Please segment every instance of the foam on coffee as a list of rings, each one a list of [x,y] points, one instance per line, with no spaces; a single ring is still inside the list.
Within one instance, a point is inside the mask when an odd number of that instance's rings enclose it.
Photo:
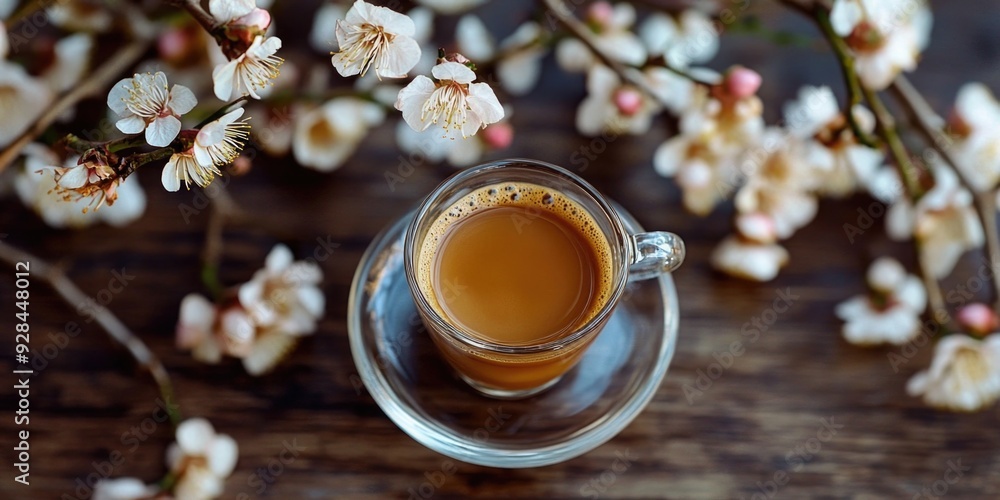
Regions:
[[[483,187],[466,195],[443,212],[431,225],[427,231],[417,257],[417,281],[422,294],[439,315],[449,318],[433,290],[436,256],[449,231],[457,224],[483,211],[496,208],[525,208],[524,223],[530,223],[532,217],[547,213],[572,227],[589,248],[597,267],[592,298],[585,312],[574,328],[591,320],[609,300],[613,287],[612,278],[613,272],[612,255],[609,243],[595,220],[581,205],[558,191],[534,184],[519,182],[508,182]]]

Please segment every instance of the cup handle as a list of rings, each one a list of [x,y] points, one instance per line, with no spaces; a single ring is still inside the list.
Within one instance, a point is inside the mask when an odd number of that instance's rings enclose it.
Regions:
[[[629,268],[629,280],[642,280],[654,278],[674,270],[682,264],[686,253],[684,242],[678,235],[668,232],[649,232],[631,235],[632,249],[632,261]]]

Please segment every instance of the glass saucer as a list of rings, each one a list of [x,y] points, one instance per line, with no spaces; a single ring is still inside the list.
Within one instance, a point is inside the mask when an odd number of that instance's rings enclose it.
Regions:
[[[675,347],[678,324],[677,295],[671,275],[630,283],[608,324],[576,366],[546,392],[521,400],[498,400],[481,395],[456,376],[439,355],[422,324],[406,282],[403,267],[403,234],[415,213],[411,212],[379,234],[368,248],[354,277],[349,301],[348,324],[352,355],[362,380],[375,401],[396,425],[425,447],[466,463],[505,468],[528,468],[558,463],[582,455],[607,441],[624,429],[652,399],[667,371]],[[615,205],[629,233],[642,232],[642,228],[623,208]]]

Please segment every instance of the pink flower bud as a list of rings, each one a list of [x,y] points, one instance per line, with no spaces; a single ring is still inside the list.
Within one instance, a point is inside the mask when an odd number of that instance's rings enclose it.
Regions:
[[[642,96],[637,90],[629,88],[622,88],[614,92],[613,100],[618,110],[622,115],[631,116],[638,112],[642,106]]]
[[[599,1],[589,5],[587,12],[587,16],[590,21],[600,26],[605,27],[611,24],[611,22],[614,16],[614,9],[610,2],[604,1]]]
[[[508,122],[500,122],[487,126],[482,132],[483,141],[492,149],[502,149],[506,148],[512,143],[514,135],[514,129]]]
[[[267,10],[259,8],[256,8],[249,13],[232,21],[232,24],[245,26],[259,29],[262,33],[267,30],[271,23],[271,16]]]
[[[981,303],[972,303],[960,309],[957,314],[957,320],[960,325],[974,334],[983,335],[989,334],[997,330],[1000,325],[1000,319],[994,311],[986,305]]]
[[[250,171],[252,167],[252,161],[246,156],[240,154],[234,161],[230,167],[230,171],[233,175],[238,176],[244,175]]]
[[[759,89],[762,83],[762,78],[760,74],[750,69],[740,66],[733,66],[726,75],[723,83],[728,94],[737,99],[741,99],[751,97],[755,95]]]
[[[162,33],[157,40],[157,47],[160,57],[169,61],[175,61],[184,58],[190,46],[190,34],[183,28],[172,28]]]

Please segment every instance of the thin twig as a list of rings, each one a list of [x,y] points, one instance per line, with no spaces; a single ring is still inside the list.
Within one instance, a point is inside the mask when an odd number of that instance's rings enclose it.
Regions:
[[[175,427],[180,422],[180,415],[172,409],[171,403],[174,399],[172,382],[163,364],[141,339],[137,336],[119,319],[103,305],[92,303],[94,319],[114,340],[126,348],[140,366],[148,370],[157,384],[161,396],[167,404],[167,411]],[[9,263],[29,262],[32,275],[47,283],[72,307],[90,301],[89,297],[59,269],[40,258],[8,244],[0,240],[0,259]]]
[[[927,102],[922,95],[909,81],[905,76],[900,75],[896,79],[891,88],[896,99],[908,115],[929,146],[939,153],[944,160],[955,172],[961,184],[973,194],[979,219],[984,230],[987,254],[991,264],[1000,263],[1000,233],[998,235],[996,215],[997,210],[995,196],[991,193],[975,189],[960,165],[960,161],[953,152],[943,129],[944,121]],[[1000,314],[1000,278],[994,275],[992,280],[994,287],[994,309]]]
[[[216,21],[209,13],[205,11],[197,0],[166,0],[167,4],[186,10],[209,34],[212,34],[217,25]]]
[[[849,101],[844,112],[846,118],[855,136],[860,143],[872,148],[878,148],[877,140],[864,130],[854,114],[854,107],[862,103],[862,86],[856,71],[854,61],[849,48],[842,38],[835,32],[831,23],[828,12],[822,7],[817,5],[814,10],[814,17],[833,50],[840,65],[849,96]],[[800,8],[801,4],[788,0],[783,1],[787,4],[792,4]]]
[[[132,42],[113,55],[108,61],[64,95],[44,113],[22,134],[0,153],[0,173],[9,166],[25,146],[41,134],[57,119],[67,110],[82,100],[99,92],[103,92],[110,82],[128,68],[135,64],[146,51],[151,43],[150,39],[141,39]]]
[[[587,27],[572,15],[571,11],[563,0],[545,0],[545,4],[548,10],[571,34],[582,42],[602,63],[613,71],[625,82],[629,83],[654,100],[669,108],[670,104],[657,93],[647,82],[637,77],[622,64],[612,59],[596,46]]]
[[[916,240],[917,259],[920,270],[920,275],[927,293],[931,319],[941,325],[945,325],[948,321],[950,317],[945,306],[944,297],[938,281],[929,268],[929,264],[923,256],[925,255],[921,242]]]
[[[224,289],[218,277],[223,247],[223,234],[226,221],[237,216],[241,211],[221,182],[216,188],[216,194],[211,198],[212,204],[212,209],[206,230],[206,236],[201,258],[202,262],[202,269],[201,276],[203,283],[216,300],[220,297]]]

